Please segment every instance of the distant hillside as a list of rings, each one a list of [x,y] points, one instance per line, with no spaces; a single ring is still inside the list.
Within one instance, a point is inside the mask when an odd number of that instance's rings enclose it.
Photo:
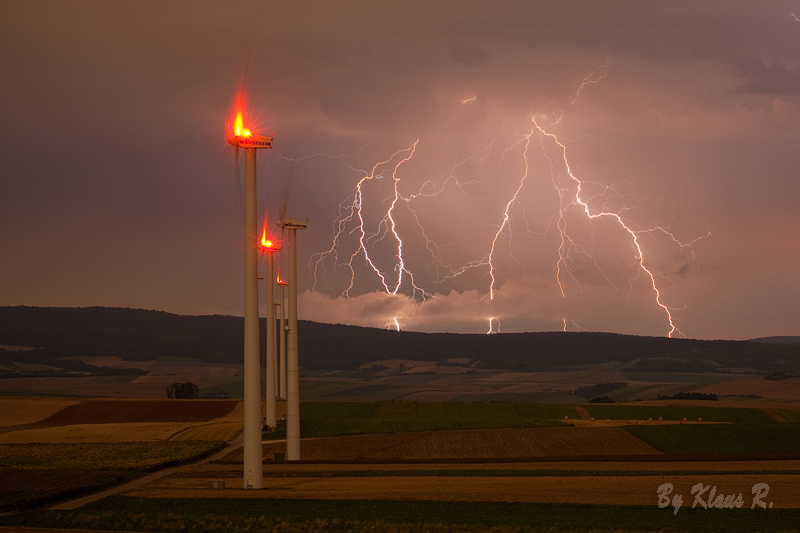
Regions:
[[[764,372],[800,372],[800,345],[742,341],[707,341],[633,336],[605,333],[572,333],[554,332],[499,334],[453,334],[406,332],[301,321],[299,325],[300,363],[305,368],[330,369],[353,369],[370,362],[385,359],[440,361],[450,358],[470,358],[478,367],[525,371],[563,370],[613,361],[623,362],[630,370],[694,372],[746,368]],[[163,356],[190,357],[209,362],[241,363],[243,350],[243,318],[227,316],[183,316],[157,311],[115,308],[60,308],[0,307],[0,345],[30,346],[38,349],[26,352],[2,352],[0,357],[37,358],[39,363],[71,356],[117,356],[126,360],[150,360]],[[265,323],[262,319],[262,346]]]
[[[800,344],[800,336],[774,336],[770,337],[767,337],[752,339],[753,342],[771,343],[778,344]]]

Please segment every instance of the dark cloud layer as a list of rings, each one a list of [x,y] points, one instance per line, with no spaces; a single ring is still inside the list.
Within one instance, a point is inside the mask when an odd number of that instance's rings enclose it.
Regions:
[[[531,118],[562,141],[592,209],[618,209],[639,233],[645,259],[681,332],[697,338],[738,338],[799,333],[800,185],[800,24],[789,15],[799,6],[789,1],[640,2],[628,1],[258,2],[5,2],[0,7],[0,124],[0,305],[131,306],[185,313],[239,313],[242,307],[242,195],[236,164],[224,140],[223,125],[239,80],[245,75],[255,124],[275,137],[275,150],[260,154],[259,209],[277,212],[290,172],[289,214],[310,221],[300,240],[302,316],[318,320],[381,326],[395,324],[428,331],[487,331],[490,319],[503,330],[586,329],[662,335],[669,330],[664,310],[655,304],[652,286],[637,268],[630,238],[609,220],[589,222],[574,205],[563,218],[579,250],[564,264],[563,295],[557,281],[559,193],[575,194],[557,145],[534,129]],[[392,297],[360,254],[353,262],[356,282],[345,300],[351,271],[343,264],[358,247],[351,225],[342,237],[338,261],[329,255],[314,281],[313,262],[331,246],[332,224],[361,176],[416,142],[416,152],[396,172],[400,194],[431,193],[395,210],[406,263],[421,288],[435,296],[422,304],[406,284]],[[364,183],[364,211],[370,232],[388,231],[380,222],[394,191],[388,165],[382,177]],[[453,271],[486,258],[507,204],[519,187],[520,196],[497,243],[493,273],[484,264],[452,278]],[[396,282],[396,250],[387,239],[370,249],[382,273]],[[681,243],[696,242],[683,248],[656,227],[668,228]],[[489,298],[492,273],[496,277],[494,298]]]

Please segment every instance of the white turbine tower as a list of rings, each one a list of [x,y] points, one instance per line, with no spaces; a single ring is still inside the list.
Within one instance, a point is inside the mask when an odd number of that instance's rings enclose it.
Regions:
[[[299,382],[298,343],[297,316],[297,257],[296,230],[308,228],[306,222],[283,218],[277,223],[280,227],[289,231],[288,266],[289,274],[288,285],[289,289],[288,308],[288,325],[286,329],[288,334],[287,345],[287,417],[286,440],[286,460],[300,460]]]
[[[274,297],[274,282],[272,281],[274,273],[274,253],[281,251],[281,245],[266,236],[265,229],[261,239],[261,249],[267,256],[267,293],[266,297],[267,303],[266,342],[265,375],[266,382],[265,425],[273,431],[277,426],[276,407],[276,337],[276,323]]]
[[[261,396],[259,342],[258,277],[258,257],[259,243],[257,226],[256,167],[256,149],[272,149],[272,137],[265,137],[252,134],[249,129],[243,127],[241,109],[239,109],[228,142],[235,147],[245,149],[245,281],[244,316],[244,451],[243,480],[244,488],[263,489],[263,460],[261,432]]]
[[[286,369],[286,312],[285,289],[289,282],[281,280],[278,275],[277,284],[279,288],[280,324],[280,350],[279,395],[281,399],[286,400],[287,396],[286,385],[287,376]]]

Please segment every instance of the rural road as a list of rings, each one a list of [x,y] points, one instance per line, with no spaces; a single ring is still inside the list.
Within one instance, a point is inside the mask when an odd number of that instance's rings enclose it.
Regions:
[[[139,488],[149,483],[188,467],[193,466],[200,465],[220,459],[243,445],[243,437],[241,433],[234,441],[228,441],[228,446],[219,452],[209,457],[199,461],[178,466],[159,471],[127,483],[112,488],[107,490],[70,500],[48,507],[49,510],[72,510],[103,498]]]

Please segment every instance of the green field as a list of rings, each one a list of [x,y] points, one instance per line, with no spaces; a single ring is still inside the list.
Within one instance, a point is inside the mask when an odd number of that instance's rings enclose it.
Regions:
[[[763,423],[772,424],[776,423],[769,415],[757,409],[743,408],[723,408],[682,405],[653,406],[594,404],[584,406],[594,419],[603,420],[607,419],[616,420],[646,420],[650,418],[657,421],[660,417],[664,420],[679,421],[684,418],[694,421],[701,417],[703,421],[738,423]]]
[[[318,437],[359,434],[443,430],[538,427],[558,425],[566,417],[574,419],[579,417],[571,406],[559,404],[485,403],[412,402],[389,400],[374,402],[302,402],[300,407],[301,433],[302,437]]]
[[[751,510],[747,508],[728,510],[711,510],[684,508],[675,516],[671,508],[659,509],[655,503],[650,506],[585,505],[476,502],[422,502],[355,500],[217,499],[187,499],[175,500],[110,497],[73,511],[41,511],[18,516],[0,517],[0,524],[38,527],[141,531],[164,533],[181,532],[205,533],[259,531],[316,533],[321,532],[431,532],[444,533],[489,531],[499,533],[546,532],[599,532],[670,531],[700,532],[713,531],[736,533],[794,531],[800,522],[800,510],[792,509]]]
[[[694,425],[642,426],[627,426],[623,428],[660,451],[667,453],[746,453],[769,452],[800,452],[800,424],[794,423],[788,424],[728,424]]]

